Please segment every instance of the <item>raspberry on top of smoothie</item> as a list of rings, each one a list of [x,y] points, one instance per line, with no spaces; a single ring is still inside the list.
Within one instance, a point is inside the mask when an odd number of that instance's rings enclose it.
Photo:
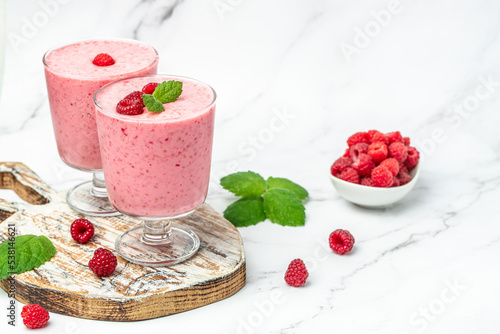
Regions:
[[[147,84],[142,88],[142,92],[136,91],[128,95],[123,99],[119,101],[116,107],[117,113],[127,115],[138,115],[143,113],[143,108],[146,107],[148,111],[157,113],[165,111],[164,104],[174,102],[177,100],[182,93],[183,82],[172,80],[164,81],[160,84],[151,82]]]
[[[109,54],[105,53],[99,53],[94,59],[92,62],[94,65],[99,66],[110,66],[116,63],[115,62],[115,61]]]
[[[215,93],[211,87],[201,82],[190,78],[170,75],[163,75],[161,76],[140,76],[123,79],[116,81],[114,85],[110,84],[104,86],[99,90],[95,96],[95,102],[99,110],[113,118],[135,123],[140,122],[169,122],[190,119],[212,107],[216,97]],[[137,95],[148,96],[144,91],[151,91],[150,83],[159,84],[149,96],[157,100],[161,97],[154,98],[154,91],[165,81],[177,81],[179,90],[182,89],[182,92],[174,102],[163,103],[159,102],[165,111],[163,112],[156,112],[146,108],[147,106],[143,98],[142,113],[136,104],[140,104],[138,100],[133,101],[121,102],[123,100],[129,99],[132,92]],[[128,106],[134,105],[134,116],[129,115],[128,112],[122,113],[119,109],[123,109],[117,105]]]
[[[132,76],[154,73],[144,73],[145,70],[157,65],[158,59],[158,55],[155,49],[150,46],[139,41],[131,40],[118,40],[89,40],[63,46],[59,48],[51,50],[45,55],[44,60],[45,65],[54,73],[66,77],[72,77],[84,80],[93,80],[102,79],[108,82],[122,77],[126,74]]]

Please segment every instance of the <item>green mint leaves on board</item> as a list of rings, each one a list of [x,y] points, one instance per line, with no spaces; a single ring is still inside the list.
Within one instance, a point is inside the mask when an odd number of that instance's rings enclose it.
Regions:
[[[224,217],[237,227],[241,227],[253,225],[263,221],[268,217],[272,222],[285,226],[303,226],[305,223],[305,208],[302,202],[307,198],[309,194],[306,189],[288,179],[269,177],[266,181],[260,174],[249,171],[247,172],[239,172],[228,175],[222,178],[220,183],[223,188],[242,198],[228,206],[224,212]]]
[[[52,242],[46,236],[22,235],[14,238],[10,238],[0,244],[0,280],[4,279],[14,274],[20,274],[38,267],[52,258],[55,254],[56,250]]]
[[[178,99],[182,92],[183,83],[179,81],[172,80],[168,81],[165,81],[158,85],[152,94],[143,94],[143,100],[144,104],[148,111],[153,112],[161,112],[165,110],[163,104],[167,103],[174,102]]]

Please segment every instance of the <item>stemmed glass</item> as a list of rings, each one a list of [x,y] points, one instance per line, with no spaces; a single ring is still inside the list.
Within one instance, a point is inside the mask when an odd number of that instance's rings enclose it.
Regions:
[[[81,183],[68,191],[66,199],[69,206],[74,210],[87,215],[98,216],[112,216],[120,214],[109,201],[103,173],[96,126],[95,121],[95,109],[93,101],[93,96],[98,89],[109,82],[131,75],[156,74],[158,62],[158,55],[155,49],[148,45],[134,40],[120,39],[111,40],[95,40],[79,42],[48,50],[43,57],[43,61],[54,132],[60,157],[69,166],[87,172],[93,173],[93,180]],[[108,66],[98,66],[93,63],[94,56],[101,53],[107,53],[114,59],[115,63]]]
[[[190,78],[168,75],[156,75],[152,76],[139,76],[115,81],[104,86],[95,95],[96,117],[103,167],[110,199],[113,205],[123,214],[143,220],[143,224],[122,233],[116,241],[115,250],[124,258],[131,262],[149,266],[159,266],[172,265],[183,261],[194,255],[200,246],[200,241],[193,231],[172,225],[172,220],[189,214],[201,206],[205,200],[209,183],[216,96],[215,91],[207,84]],[[184,90],[177,101],[164,104],[165,111],[158,113],[148,111],[144,107],[144,113],[137,115],[123,115],[116,112],[117,103],[130,92],[139,90],[148,83],[159,83],[172,80],[182,81]]]

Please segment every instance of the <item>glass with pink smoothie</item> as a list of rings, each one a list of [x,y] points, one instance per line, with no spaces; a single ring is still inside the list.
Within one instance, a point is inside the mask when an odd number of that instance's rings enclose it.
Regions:
[[[119,212],[145,220],[144,226],[138,227],[124,233],[117,241],[115,249],[125,258],[132,262],[150,265],[171,265],[182,261],[193,255],[199,247],[199,240],[193,232],[170,226],[169,219],[189,214],[201,206],[205,200],[209,185],[216,97],[215,91],[207,84],[190,78],[167,75],[157,75],[128,78],[116,81],[101,88],[95,96],[97,126],[104,172],[110,200]],[[140,90],[149,83],[160,83],[171,80],[182,82],[182,92],[176,101],[163,104],[164,112],[152,112],[145,108],[137,115],[125,115],[117,112],[117,104],[129,94]]]
[[[68,165],[77,169],[94,173],[94,178],[92,182],[85,182],[69,191],[67,198],[68,204],[74,209],[85,214],[102,216],[118,214],[108,200],[102,172],[102,166],[97,133],[93,97],[96,91],[104,85],[118,79],[131,76],[151,74],[157,74],[158,54],[153,47],[135,40],[115,39],[112,40],[94,40],[84,41],[52,49],[44,55],[43,61],[54,132],[60,157]]]

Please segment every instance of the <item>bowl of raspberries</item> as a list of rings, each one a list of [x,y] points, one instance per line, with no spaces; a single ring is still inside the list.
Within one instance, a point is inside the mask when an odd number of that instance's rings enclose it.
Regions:
[[[414,186],[419,176],[419,165],[420,155],[418,150],[411,145],[409,137],[403,137],[399,131],[387,133],[383,133],[376,130],[372,130],[365,132],[358,132],[349,137],[347,141],[348,147],[343,155],[334,162],[330,169],[330,180],[340,195],[347,200],[362,206],[374,208],[382,208],[392,205],[408,194]]]

